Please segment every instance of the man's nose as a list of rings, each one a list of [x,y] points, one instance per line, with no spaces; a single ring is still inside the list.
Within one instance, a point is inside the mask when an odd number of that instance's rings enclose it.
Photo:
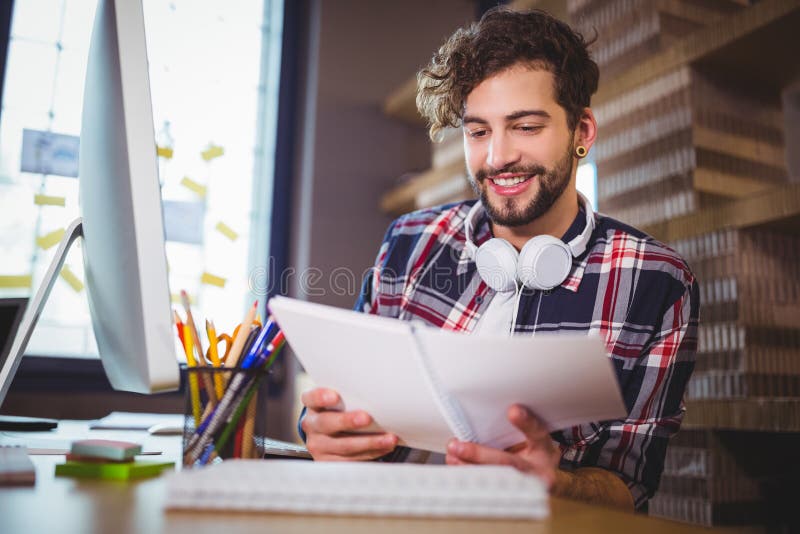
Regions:
[[[493,135],[491,139],[487,156],[487,164],[491,169],[500,170],[505,168],[519,161],[520,155],[513,142],[503,133],[498,135]]]

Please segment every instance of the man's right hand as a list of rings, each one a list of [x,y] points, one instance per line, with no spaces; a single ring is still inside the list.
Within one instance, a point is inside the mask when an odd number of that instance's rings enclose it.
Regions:
[[[340,461],[371,460],[382,456],[392,451],[397,444],[398,437],[389,433],[355,433],[368,427],[373,421],[372,417],[364,411],[341,411],[342,400],[336,391],[324,388],[316,388],[303,393],[301,399],[307,410],[301,424],[302,429],[306,434],[306,447],[316,461]]]

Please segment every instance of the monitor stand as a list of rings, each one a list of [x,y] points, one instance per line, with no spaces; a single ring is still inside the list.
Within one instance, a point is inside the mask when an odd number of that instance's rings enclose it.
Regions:
[[[77,218],[67,228],[54,257],[34,298],[29,304],[14,338],[8,357],[0,369],[0,405],[1,407],[36,324],[55,282],[66,259],[67,254],[71,246],[77,238],[83,236],[82,218]]]

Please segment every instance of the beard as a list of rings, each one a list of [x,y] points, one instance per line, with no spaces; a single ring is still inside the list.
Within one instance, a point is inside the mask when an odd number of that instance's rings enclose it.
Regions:
[[[484,206],[491,221],[496,224],[508,227],[516,227],[525,225],[540,217],[549,210],[564,191],[569,183],[573,168],[573,143],[571,142],[566,154],[550,169],[538,164],[510,166],[497,171],[489,171],[483,167],[474,175],[470,174],[470,184]],[[502,198],[494,202],[490,202],[487,194],[488,186],[485,181],[500,173],[521,173],[538,176],[530,179],[540,180],[538,190],[533,199],[523,206],[519,206],[519,200],[515,198]]]

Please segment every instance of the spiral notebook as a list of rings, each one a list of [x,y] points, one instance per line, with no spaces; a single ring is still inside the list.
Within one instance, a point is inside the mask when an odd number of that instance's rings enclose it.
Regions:
[[[371,430],[382,429],[396,434],[404,445],[443,453],[450,437],[476,442],[504,449],[524,440],[524,436],[506,418],[507,409],[516,402],[530,407],[553,431],[584,423],[616,419],[626,415],[613,367],[600,338],[572,335],[495,337],[471,335],[446,331],[395,319],[380,317],[282,297],[269,300],[269,306],[294,353],[316,384],[337,390],[343,400],[342,410],[363,409],[372,415],[376,425]]]
[[[371,462],[312,462],[288,460],[228,460],[205,468],[185,470],[168,477],[166,508],[173,509],[213,510],[290,513],[396,516],[537,519],[549,516],[548,491],[539,479],[508,466],[460,466],[395,464]]]

